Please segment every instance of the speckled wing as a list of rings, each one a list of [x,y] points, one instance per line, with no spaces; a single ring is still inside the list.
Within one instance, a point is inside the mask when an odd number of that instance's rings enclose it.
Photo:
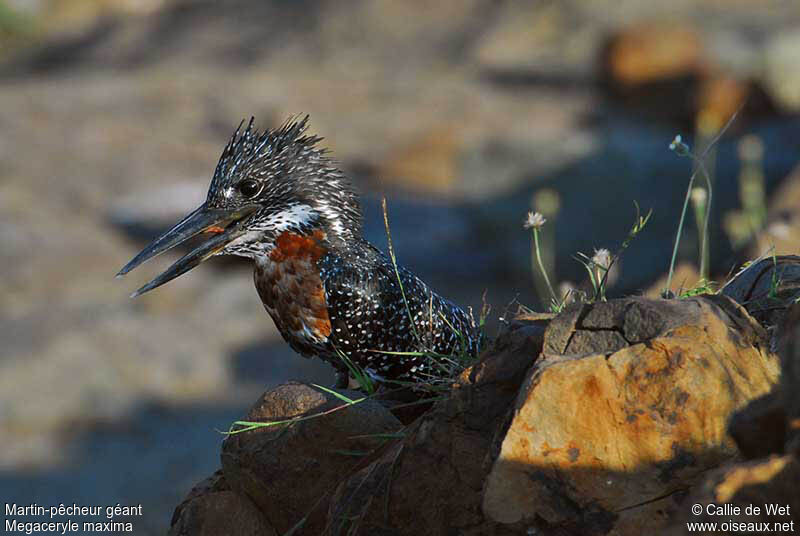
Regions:
[[[474,326],[464,311],[436,294],[421,280],[403,268],[399,268],[399,278],[390,260],[380,252],[369,246],[348,259],[332,255],[321,259],[320,266],[331,327],[329,342],[347,355],[354,363],[380,377],[405,380],[414,379],[424,380],[442,375],[443,367],[428,356],[403,355],[398,352],[418,352],[429,350],[442,354],[449,354],[461,350],[462,343],[470,353],[477,350]]]

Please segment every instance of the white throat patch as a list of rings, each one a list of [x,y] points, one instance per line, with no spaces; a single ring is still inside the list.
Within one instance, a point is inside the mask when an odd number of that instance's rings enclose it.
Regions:
[[[270,216],[262,225],[263,230],[273,230],[279,232],[292,228],[299,228],[308,224],[313,221],[318,214],[311,206],[304,204],[295,204],[282,211]]]
[[[307,204],[294,204],[262,221],[246,233],[229,243],[225,248],[231,250],[236,249],[250,253],[246,256],[256,256],[269,252],[274,246],[268,243],[263,243],[257,246],[264,232],[271,232],[279,234],[284,231],[291,229],[297,229],[309,224],[320,214]]]

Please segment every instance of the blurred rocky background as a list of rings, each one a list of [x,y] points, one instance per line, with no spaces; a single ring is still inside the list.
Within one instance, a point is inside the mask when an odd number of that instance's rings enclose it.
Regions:
[[[714,182],[710,257],[711,279],[722,280],[746,259],[769,252],[796,254],[800,219],[800,3],[777,0],[676,0],[660,3],[638,0],[487,1],[247,0],[0,0],[0,335],[0,498],[19,503],[143,504],[144,518],[135,520],[137,534],[164,534],[173,510],[193,484],[217,468],[221,434],[263,390],[293,377],[331,385],[334,374],[320,363],[297,357],[282,341],[259,302],[246,263],[220,258],[136,301],[126,296],[176,257],[166,254],[120,282],[112,276],[149,238],[201,202],[223,144],[241,119],[254,115],[261,126],[275,125],[294,113],[310,113],[311,123],[365,194],[368,237],[382,248],[386,242],[378,201],[386,194],[398,259],[459,303],[479,308],[484,291],[493,308],[492,327],[512,299],[538,309],[546,301],[531,271],[530,236],[521,226],[528,209],[545,212],[545,260],[557,281],[579,284],[586,271],[572,256],[619,246],[635,217],[634,201],[655,215],[624,255],[611,295],[645,292],[665,274],[692,164],[667,149],[676,133],[701,153],[736,109],[740,115],[708,156]],[[684,263],[674,285],[695,285],[698,237],[691,213],[678,256]]]

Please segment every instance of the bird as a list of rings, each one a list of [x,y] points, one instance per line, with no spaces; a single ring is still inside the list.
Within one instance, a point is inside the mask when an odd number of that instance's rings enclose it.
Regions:
[[[151,258],[200,235],[200,244],[130,296],[135,297],[150,291],[183,274],[215,255],[248,256],[254,263],[254,284],[262,303],[285,341],[301,356],[322,358],[336,369],[338,387],[345,386],[356,371],[385,386],[393,382],[417,384],[452,380],[453,365],[476,357],[483,341],[482,330],[471,314],[440,295],[410,271],[397,263],[392,248],[387,256],[363,237],[363,212],[354,186],[320,142],[324,139],[307,133],[310,116],[293,117],[276,127],[257,130],[254,118],[240,123],[223,150],[212,177],[205,202],[149,244],[117,273],[119,278]]]

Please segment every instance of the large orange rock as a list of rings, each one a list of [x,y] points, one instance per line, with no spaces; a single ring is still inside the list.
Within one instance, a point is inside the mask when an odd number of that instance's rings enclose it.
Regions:
[[[769,393],[755,400],[734,414],[730,421],[729,429],[743,455],[748,458],[760,458],[742,463],[731,463],[709,473],[701,485],[696,486],[674,513],[668,534],[686,534],[692,523],[717,523],[713,531],[707,524],[704,530],[691,530],[695,533],[712,534],[720,530],[753,534],[769,532],[793,532],[800,529],[800,495],[797,491],[797,484],[800,480],[800,447],[800,406],[797,395],[800,377],[798,364],[800,332],[800,306],[794,304],[789,307],[783,322],[772,327],[781,358],[781,383]],[[758,285],[767,273],[792,264],[778,262],[771,266],[756,263],[739,275],[732,288],[746,291],[747,304],[757,308],[764,298],[758,296]],[[772,298],[785,306],[793,302],[776,289]],[[727,529],[720,524],[728,523]],[[784,260],[792,261],[796,256]]]
[[[777,357],[767,352],[766,333],[738,304],[725,297],[706,296],[682,300],[625,299],[591,305],[574,305],[551,322],[546,333],[542,359],[535,364],[517,398],[516,409],[485,484],[483,510],[489,519],[506,524],[526,523],[545,529],[562,529],[582,534],[637,534],[664,526],[675,499],[706,471],[736,456],[736,446],[726,432],[727,421],[732,412],[752,399],[768,392],[778,377]]]

